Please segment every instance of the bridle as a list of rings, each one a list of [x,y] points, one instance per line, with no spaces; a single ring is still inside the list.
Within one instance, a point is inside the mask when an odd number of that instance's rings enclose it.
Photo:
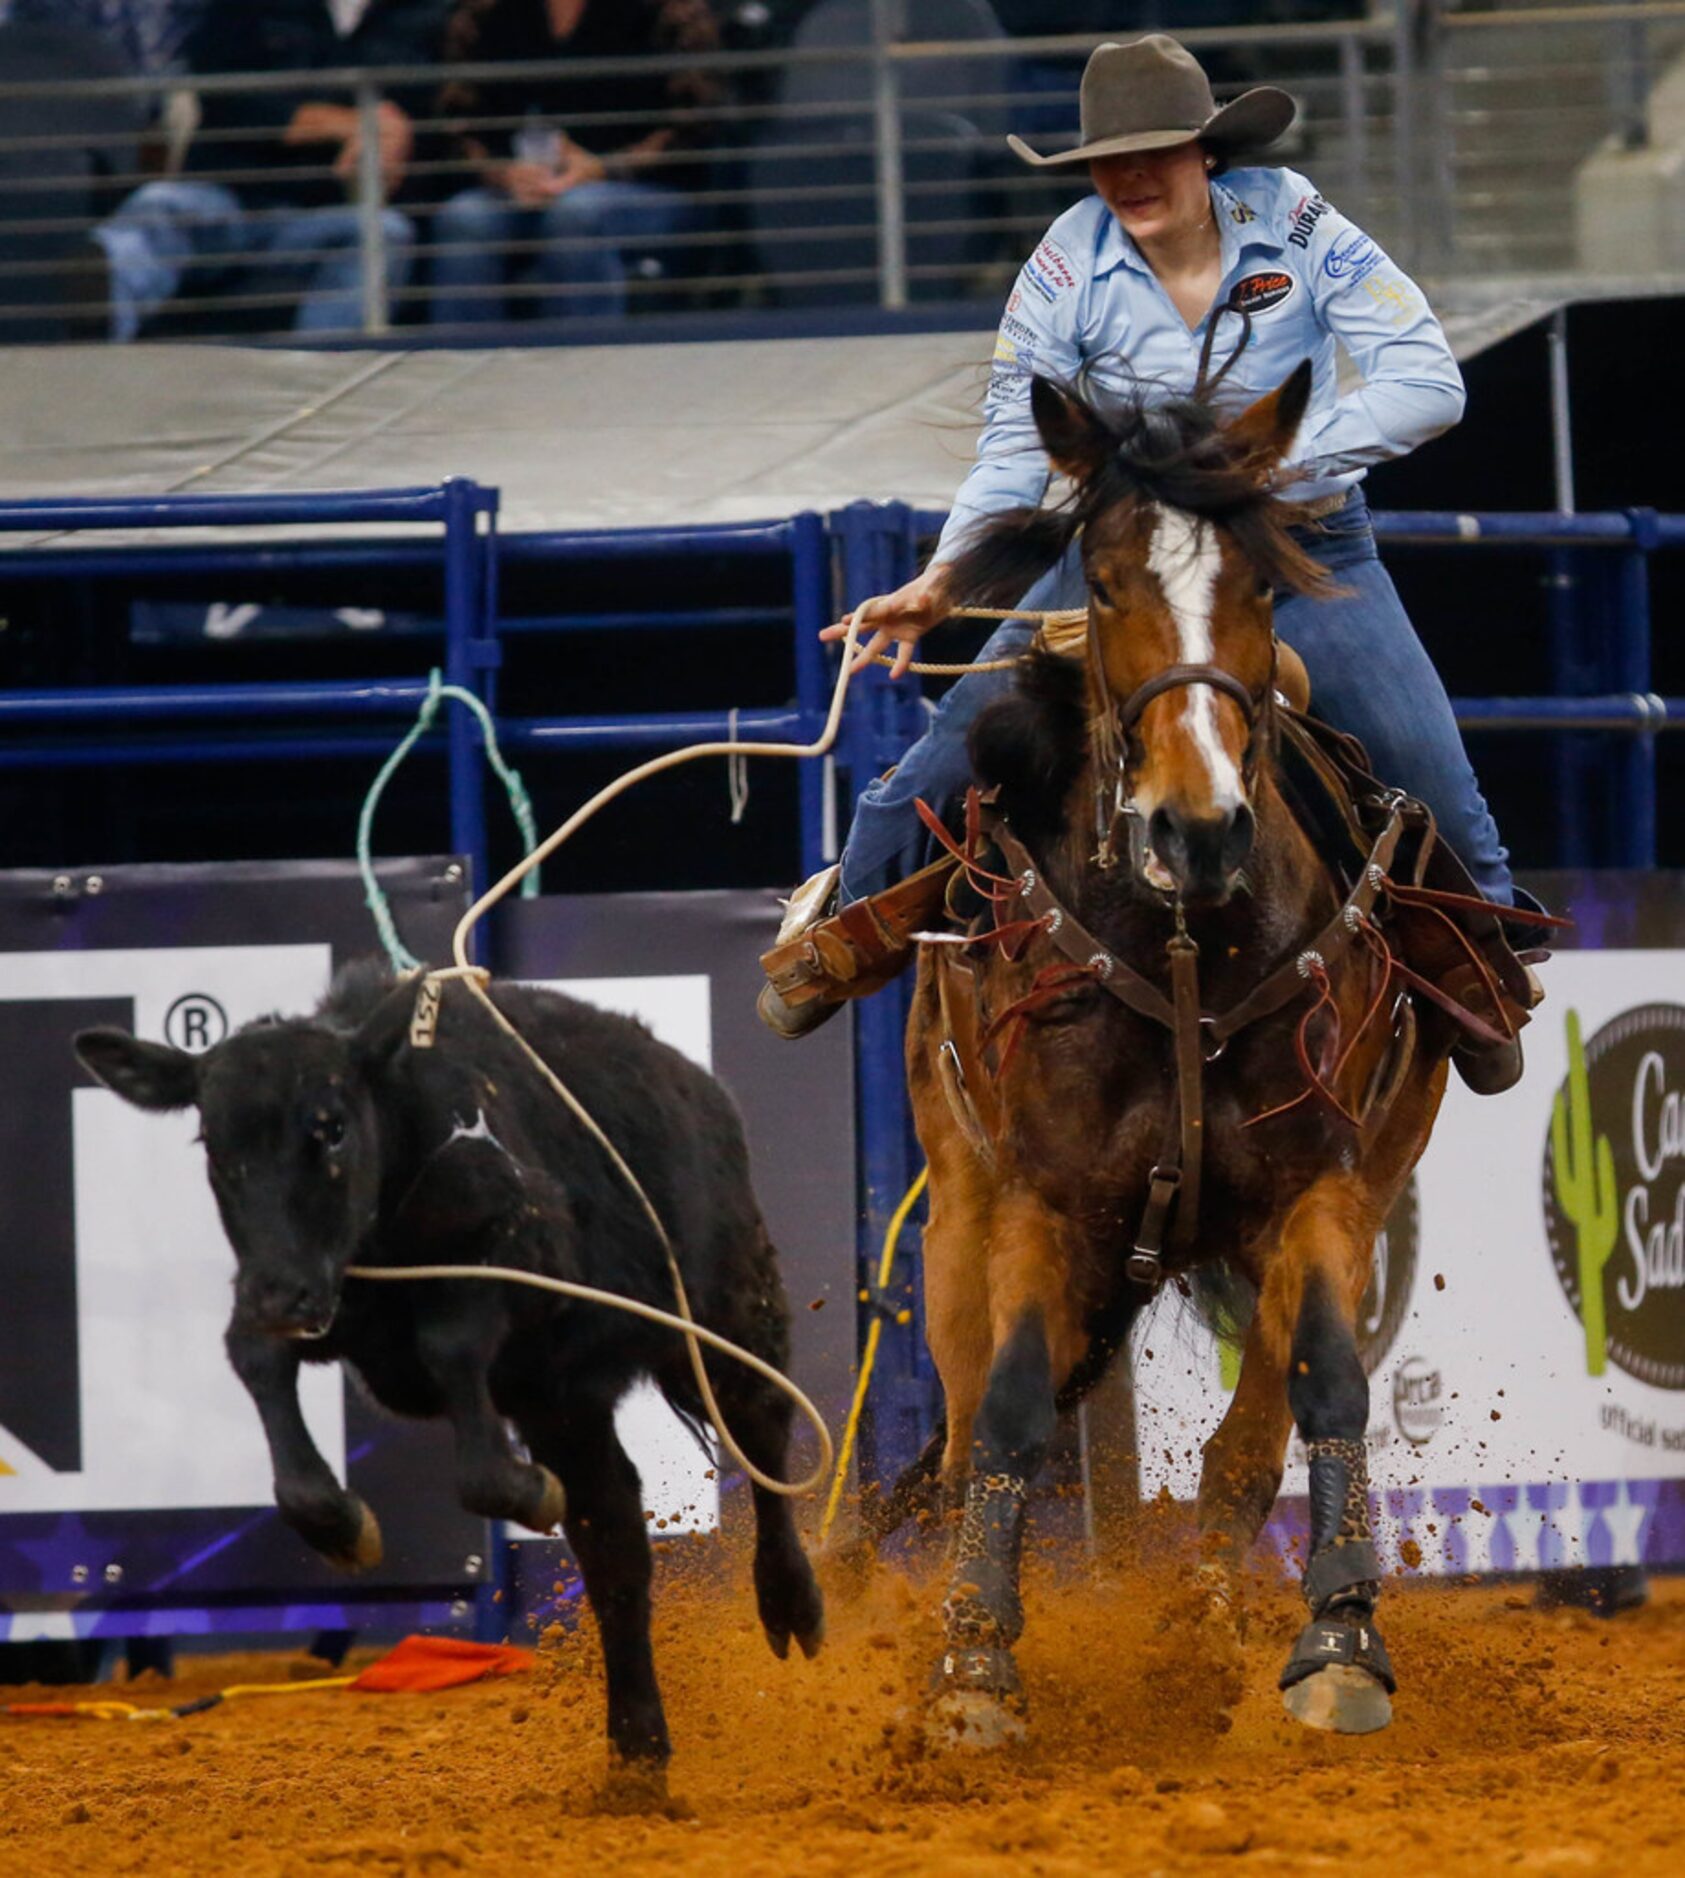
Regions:
[[[1260,692],[1254,692],[1230,671],[1210,663],[1174,664],[1149,677],[1121,702],[1110,696],[1100,655],[1094,597],[1091,592],[1086,657],[1096,697],[1107,701],[1092,725],[1095,765],[1096,862],[1105,869],[1116,865],[1115,830],[1119,818],[1133,813],[1133,779],[1144,753],[1137,730],[1148,706],[1166,693],[1195,685],[1208,685],[1239,707],[1249,735],[1242,759],[1241,779],[1250,795],[1263,757],[1275,744],[1278,652],[1272,635],[1269,673]]]

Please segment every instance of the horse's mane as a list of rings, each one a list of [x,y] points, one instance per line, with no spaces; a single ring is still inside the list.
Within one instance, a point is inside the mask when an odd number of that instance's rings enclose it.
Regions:
[[[1197,396],[1153,397],[1153,387],[1138,384],[1123,394],[1100,397],[1083,388],[1055,387],[1037,380],[1064,399],[1094,447],[1095,466],[1060,504],[1004,511],[975,527],[958,555],[948,565],[948,597],[955,605],[1010,606],[1035,579],[1059,560],[1082,530],[1130,500],[1149,500],[1216,522],[1231,532],[1261,578],[1279,590],[1313,594],[1329,587],[1328,573],[1294,541],[1289,531],[1304,516],[1301,508],[1279,497],[1276,465],[1259,461],[1256,442],[1226,424],[1213,403]]]

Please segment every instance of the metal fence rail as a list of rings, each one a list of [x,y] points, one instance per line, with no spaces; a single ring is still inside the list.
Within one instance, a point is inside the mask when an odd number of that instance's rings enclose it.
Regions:
[[[833,514],[744,526],[492,539],[496,493],[455,482],[436,489],[346,497],[170,497],[151,502],[16,503],[0,507],[0,531],[229,522],[263,525],[403,517],[444,527],[444,539],[165,547],[84,548],[68,543],[0,557],[0,584],[10,577],[238,567],[361,568],[456,563],[464,572],[445,584],[447,660],[491,706],[501,631],[491,573],[493,557],[567,570],[663,555],[787,560],[795,694],[789,706],[750,711],[532,718],[501,701],[499,735],[510,750],[668,747],[721,735],[810,741],[826,709],[829,669],[815,636],[836,598],[846,605],[891,589],[912,574],[918,545],[945,517],[899,504],[857,504]],[[1577,571],[1551,629],[1556,696],[1456,700],[1460,719],[1471,728],[1563,732],[1554,769],[1563,809],[1559,861],[1650,867],[1656,855],[1655,737],[1685,726],[1685,700],[1651,695],[1648,571],[1652,555],[1685,545],[1685,516],[1628,514],[1379,514],[1377,531],[1389,541],[1444,553],[1540,553],[1573,557]],[[380,757],[392,746],[391,716],[409,714],[427,688],[420,680],[0,693],[0,768],[98,763],[242,761],[257,755]],[[861,1200],[860,1271],[867,1276],[886,1227],[917,1166],[899,1060],[908,988],[903,980],[856,1007]],[[916,1320],[885,1335],[862,1469],[878,1476],[921,1444],[931,1415],[931,1380],[919,1358],[923,1326]],[[900,756],[924,722],[917,691],[869,669],[852,688],[838,760],[850,791]],[[453,841],[483,866],[485,841],[478,754],[467,733],[467,713],[454,710],[449,754]],[[809,872],[835,843],[826,816],[833,786],[825,768],[802,764],[800,869]],[[708,609],[638,612],[640,624],[719,625]],[[533,631],[601,625],[602,616],[580,612],[524,622]]]
[[[1003,148],[1008,128],[1049,144],[1074,125],[1087,35],[912,41],[895,38],[896,7],[877,0],[869,42],[616,61],[584,60],[103,81],[0,82],[0,336],[126,336],[138,315],[106,292],[115,218],[131,242],[171,229],[170,292],[140,307],[138,332],[275,337],[294,327],[306,283],[332,273],[339,289],[310,316],[312,335],[382,334],[395,324],[461,340],[502,324],[532,335],[648,307],[726,309],[996,298],[1074,186],[1024,171]],[[1219,99],[1261,80],[1284,85],[1301,101],[1301,126],[1280,152],[1415,271],[1437,279],[1575,271],[1575,174],[1599,146],[1640,151],[1649,137],[1651,89],[1685,45],[1685,7],[1679,1],[1453,12],[1436,0],[1403,0],[1387,12],[1303,23],[1186,28],[1180,36],[1211,61]],[[596,109],[563,125],[528,121],[520,87],[549,76],[609,79],[700,71],[722,89],[718,103],[663,113],[676,145],[641,158],[614,179],[672,193],[669,214],[578,213],[466,218],[462,193],[487,187],[488,160],[467,147],[527,136],[611,145],[635,112]],[[355,102],[362,154],[341,173],[332,157],[287,165],[288,187],[339,215],[310,217],[262,197],[271,170],[251,158],[255,132],[204,128],[188,142],[189,171],[173,175],[163,140],[17,127],[9,112],[58,100],[143,101],[156,111],[172,89],[207,99],[240,96]],[[378,156],[381,101],[395,93],[408,102],[415,144],[400,190],[388,201]],[[242,204],[235,234],[194,237],[186,188],[227,187]],[[438,91],[446,76],[485,88],[478,114],[444,110]]]

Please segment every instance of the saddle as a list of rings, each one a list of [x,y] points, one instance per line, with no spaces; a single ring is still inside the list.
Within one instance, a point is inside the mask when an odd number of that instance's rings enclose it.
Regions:
[[[1308,715],[1309,688],[1301,663],[1281,646],[1276,717],[1280,739],[1280,782],[1289,806],[1347,897],[1359,889],[1382,835],[1396,818],[1398,827],[1382,880],[1373,883],[1373,911],[1395,956],[1399,975],[1419,1001],[1439,1011],[1472,1052],[1512,1048],[1483,1080],[1474,1054],[1458,1055],[1464,1079],[1485,1093],[1509,1086],[1520,1072],[1514,1042],[1541,995],[1528,966],[1541,954],[1516,950],[1505,921],[1529,923],[1528,944],[1558,923],[1538,912],[1498,908],[1486,900],[1422,803],[1376,778],[1360,741]],[[825,900],[834,893],[835,869],[810,881],[793,900],[777,942],[760,959],[773,992],[791,1012],[819,1003],[828,1007],[878,991],[904,969],[921,933],[956,920],[967,850],[976,851],[973,829],[964,848],[949,836],[939,858],[884,892],[823,917]]]

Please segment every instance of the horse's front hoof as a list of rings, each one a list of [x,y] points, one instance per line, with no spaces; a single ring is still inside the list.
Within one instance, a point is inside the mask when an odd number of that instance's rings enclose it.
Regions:
[[[1371,1617],[1349,1607],[1315,1619],[1302,1630],[1280,1680],[1286,1711],[1306,1726],[1347,1734],[1373,1733],[1389,1725],[1392,1714],[1390,1696],[1396,1685],[1384,1642]]]
[[[1027,1734],[1027,1709],[1012,1651],[999,1647],[965,1647],[948,1650],[940,1661],[933,1679],[925,1726],[926,1744],[936,1751],[992,1753],[1022,1742]]]
[[[1282,1690],[1282,1700],[1287,1713],[1303,1725],[1340,1734],[1368,1734],[1388,1727],[1392,1718],[1392,1703],[1386,1688],[1367,1671],[1349,1666],[1337,1665],[1322,1669]]]
[[[358,1519],[357,1531],[349,1545],[324,1551],[323,1557],[337,1570],[350,1574],[372,1570],[383,1561],[383,1539],[377,1519],[369,1507],[356,1496],[350,1496]]]

